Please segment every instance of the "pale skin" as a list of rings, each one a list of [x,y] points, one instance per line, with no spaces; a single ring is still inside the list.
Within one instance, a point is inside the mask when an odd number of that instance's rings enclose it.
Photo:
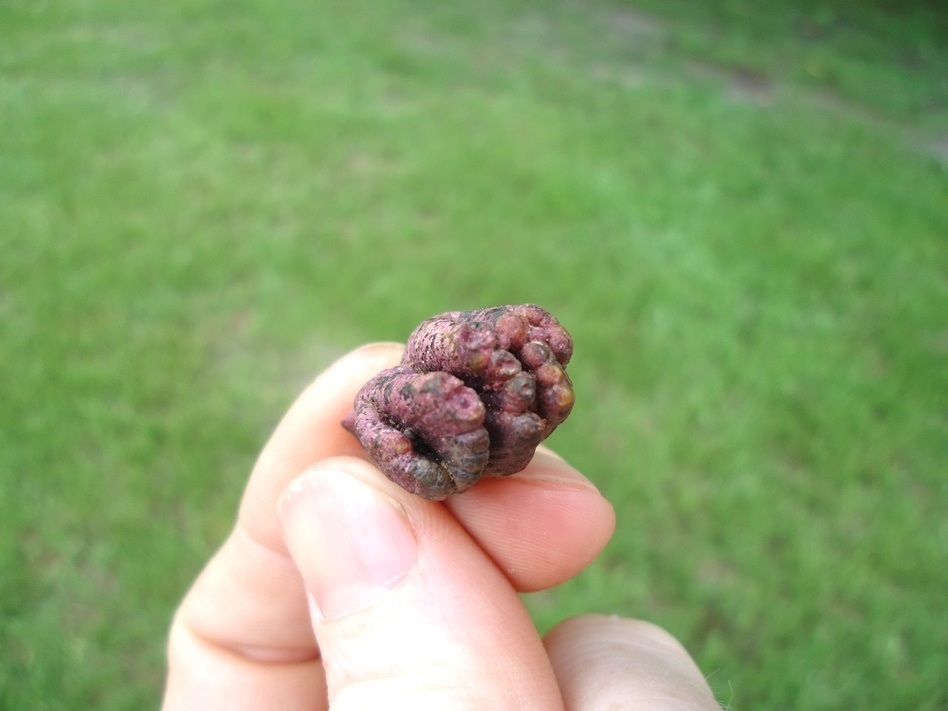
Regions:
[[[234,530],[197,579],[174,616],[168,647],[169,668],[163,709],[300,710],[391,708],[470,709],[720,709],[700,671],[683,647],[670,634],[644,621],[589,614],[563,621],[541,639],[517,593],[547,589],[579,573],[605,546],[614,530],[614,509],[585,477],[548,449],[542,448],[527,469],[509,478],[483,480],[466,492],[438,503],[411,495],[384,477],[368,460],[357,440],[340,426],[360,386],[377,373],[400,362],[402,348],[396,344],[372,344],[342,357],[301,394],[266,444],[248,481]]]

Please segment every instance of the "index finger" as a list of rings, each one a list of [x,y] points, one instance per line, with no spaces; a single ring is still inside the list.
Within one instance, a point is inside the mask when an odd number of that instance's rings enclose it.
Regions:
[[[361,448],[339,425],[360,384],[400,358],[401,348],[398,344],[374,344],[354,351],[335,363],[306,389],[280,422],[257,461],[245,491],[234,530],[197,578],[175,615],[168,644],[168,670],[163,709],[216,708],[325,708],[327,699],[325,676],[309,617],[308,605],[300,576],[284,544],[277,514],[277,501],[285,485],[314,462],[339,454],[358,455]]]

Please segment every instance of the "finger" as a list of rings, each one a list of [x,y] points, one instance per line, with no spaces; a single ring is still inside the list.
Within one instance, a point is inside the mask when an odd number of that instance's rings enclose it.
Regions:
[[[566,620],[555,627],[545,636],[544,643],[558,680],[567,710],[591,711],[614,708],[659,710],[720,711],[706,680],[692,659],[677,640],[659,627],[642,621],[599,615],[587,615]]]
[[[526,470],[509,477],[484,479],[463,495],[451,497],[444,502],[468,532],[485,550],[518,590],[531,591],[549,588],[566,580],[585,568],[610,540],[615,527],[615,510],[589,480],[548,449],[540,447]]]
[[[379,372],[398,363],[404,346],[393,343],[378,343],[359,348],[335,363],[325,372],[298,398],[272,435],[256,463],[241,504],[239,520],[255,540],[270,549],[285,553],[281,527],[276,514],[276,504],[281,493],[288,483],[312,463],[327,457],[346,454],[365,456],[357,440],[341,427],[341,421],[352,409],[356,393],[362,385]]]
[[[329,701],[334,710],[384,708],[468,709],[473,708],[561,708],[557,683],[542,644],[514,588],[443,506],[411,495],[384,477],[375,467],[359,458],[334,458],[320,463],[290,485],[281,507],[287,543],[312,601],[313,625],[325,667]]]
[[[293,708],[288,699],[310,699],[302,708],[321,708],[325,698],[325,684],[299,574],[286,551],[276,511],[279,494],[289,481],[314,461],[338,454],[361,452],[359,445],[339,425],[361,384],[399,359],[402,347],[395,344],[374,344],[349,353],[316,379],[293,405],[271,437],[256,464],[243,498],[238,521],[232,534],[202,572],[180,606],[173,623],[168,648],[168,673],[164,709],[180,709],[225,707],[230,709]]]

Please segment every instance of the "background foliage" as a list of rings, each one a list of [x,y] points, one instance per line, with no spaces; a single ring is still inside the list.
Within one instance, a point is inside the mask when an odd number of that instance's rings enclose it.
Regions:
[[[948,172],[948,14],[940,3],[623,1],[352,2],[0,0],[0,659],[0,707],[12,709],[141,708],[155,705],[162,681],[164,633],[177,600],[230,526],[244,480],[268,433],[299,389],[335,357],[366,340],[403,339],[418,320],[443,310],[534,300],[554,312],[576,336],[577,411],[552,443],[600,486],[618,508],[618,534],[599,560],[573,582],[526,599],[541,629],[570,614],[599,610],[650,619],[670,629],[695,655],[723,703],[735,708],[945,709],[948,630],[942,623],[948,578],[948,422]]]

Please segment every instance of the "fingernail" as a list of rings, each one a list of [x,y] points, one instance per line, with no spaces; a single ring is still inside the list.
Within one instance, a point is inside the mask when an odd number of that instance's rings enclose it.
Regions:
[[[330,618],[357,612],[373,604],[396,586],[416,565],[418,554],[417,541],[412,527],[402,507],[384,492],[343,471],[313,470],[294,481],[281,498],[279,510],[288,547],[321,617]]]
[[[521,472],[515,475],[519,481],[584,489],[599,493],[599,489],[591,481],[570,465],[560,456],[551,451],[538,448],[529,467]]]

